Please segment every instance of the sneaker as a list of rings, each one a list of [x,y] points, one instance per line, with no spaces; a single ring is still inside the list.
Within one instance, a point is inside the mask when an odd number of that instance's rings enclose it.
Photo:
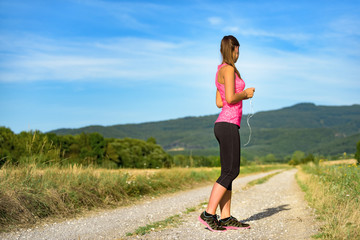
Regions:
[[[211,215],[209,216],[205,215],[205,211],[198,217],[199,221],[203,224],[211,231],[215,232],[219,232],[226,231],[227,229],[223,227],[221,227],[217,218],[216,215]]]
[[[223,220],[221,219],[219,220],[220,226],[225,228],[228,229],[246,229],[250,228],[250,225],[248,224],[243,223],[237,220],[235,217],[231,216],[230,217]]]

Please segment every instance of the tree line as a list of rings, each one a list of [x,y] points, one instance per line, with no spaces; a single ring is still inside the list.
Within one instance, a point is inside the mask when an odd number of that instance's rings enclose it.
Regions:
[[[127,138],[120,139],[112,138],[104,138],[100,133],[83,133],[76,135],[58,135],[54,133],[43,133],[39,131],[33,131],[23,132],[16,134],[6,127],[0,127],[0,167],[6,163],[13,165],[35,164],[44,166],[53,165],[64,166],[76,164],[87,166],[91,165],[108,168],[159,168],[182,167],[220,167],[220,160],[219,156],[196,156],[179,154],[177,155],[171,155],[164,150],[161,146],[156,143],[156,139],[151,137],[146,140]],[[323,156],[315,156],[310,153],[306,154],[301,151],[295,151],[292,155],[280,160],[270,153],[265,156],[255,158],[254,162],[259,164],[264,163],[287,162],[291,165],[296,165],[306,163],[311,161],[316,163]],[[358,141],[355,157],[360,161],[360,141]],[[245,156],[241,156],[241,164],[245,165],[249,164]]]
[[[4,127],[0,127],[0,166],[6,163],[14,165],[34,163],[42,165],[51,165],[56,164],[61,166],[70,164],[93,165],[112,168],[156,168],[171,167],[173,158],[167,153],[157,144],[155,139],[150,138],[146,141],[135,139],[126,138],[122,139],[109,138],[105,138],[98,133],[83,133],[76,135],[57,135],[53,133],[43,133],[39,131],[24,131],[18,134],[13,133],[9,128]]]
[[[204,166],[209,167],[219,166],[220,162],[218,157],[191,156],[178,155],[172,156],[165,151],[161,146],[156,143],[156,139],[151,137],[146,140],[127,138],[120,139],[112,138],[104,138],[100,133],[83,133],[76,135],[57,135],[53,133],[43,133],[39,131],[33,131],[23,132],[16,134],[6,127],[0,127],[0,167],[6,163],[13,165],[29,164],[33,163],[44,166],[51,165],[55,165],[64,166],[74,164],[80,164],[84,166],[92,165],[101,167],[112,168],[169,168],[174,166],[183,167],[200,167]]]

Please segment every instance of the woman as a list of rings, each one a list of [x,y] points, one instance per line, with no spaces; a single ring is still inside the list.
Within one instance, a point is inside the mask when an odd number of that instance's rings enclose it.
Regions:
[[[242,114],[242,100],[252,98],[256,88],[248,88],[244,90],[245,84],[240,75],[235,65],[239,55],[239,43],[236,38],[230,35],[222,38],[220,51],[222,56],[222,64],[218,66],[215,83],[217,88],[216,97],[216,105],[222,109],[215,123],[214,130],[215,135],[219,143],[220,149],[221,175],[217,180],[213,187],[207,208],[199,217],[199,220],[212,231],[225,231],[229,229],[251,228],[249,225],[240,222],[230,214],[232,182],[238,175],[240,170],[240,138],[239,131]],[[218,204],[220,207],[221,215],[218,221],[216,211]]]

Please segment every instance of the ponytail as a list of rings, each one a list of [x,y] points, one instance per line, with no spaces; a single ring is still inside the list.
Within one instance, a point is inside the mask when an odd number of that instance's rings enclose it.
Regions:
[[[221,42],[220,51],[222,55],[223,61],[225,63],[226,63],[234,68],[236,74],[241,78],[240,74],[235,65],[233,57],[233,54],[235,50],[235,47],[239,47],[240,45],[238,41],[234,36],[230,35],[226,36],[224,36]]]

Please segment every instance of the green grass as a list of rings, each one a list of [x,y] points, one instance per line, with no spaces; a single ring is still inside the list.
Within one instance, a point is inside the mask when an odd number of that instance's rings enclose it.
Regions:
[[[126,236],[143,235],[144,235],[151,232],[152,231],[157,231],[161,229],[164,229],[168,227],[173,227],[177,226],[183,222],[183,216],[187,214],[189,214],[198,210],[203,207],[203,205],[207,204],[207,202],[203,202],[205,203],[201,203],[197,206],[189,208],[187,208],[185,212],[184,210],[181,215],[177,214],[169,217],[164,220],[158,221],[151,224],[147,224],[146,226],[142,226],[138,228],[133,232],[132,233],[130,232],[126,234]]]
[[[347,201],[349,200],[354,201],[360,204],[360,168],[356,164],[346,165],[334,165],[330,166],[309,164],[302,167],[305,172],[313,175],[317,176],[319,181],[325,183],[329,183],[332,185],[329,189],[330,194],[336,194],[338,201]]]
[[[276,175],[282,172],[280,170],[279,172],[273,173],[261,178],[257,179],[254,180],[247,183],[246,186],[243,187],[243,190],[246,190],[252,187],[253,186],[265,183],[266,182],[271,178]]]
[[[294,167],[287,165],[289,164],[271,164],[267,165],[252,165],[241,167],[240,168],[240,175],[247,174],[262,172],[267,172],[273,170],[280,169],[289,170],[287,169],[291,169]]]
[[[303,165],[297,175],[297,180],[301,188],[306,194],[306,198],[311,206],[315,209],[317,214],[321,221],[322,225],[319,234],[315,235],[314,238],[327,239],[356,239],[360,234],[360,169],[356,164],[348,165],[334,165],[330,166],[322,165],[309,164]]]
[[[134,233],[127,233],[126,236],[140,235],[144,235],[152,231],[153,231],[165,228],[171,226],[177,226],[180,222],[181,224],[181,217],[179,214],[168,217],[164,220],[155,222],[151,224],[148,224],[145,226],[137,228]]]

